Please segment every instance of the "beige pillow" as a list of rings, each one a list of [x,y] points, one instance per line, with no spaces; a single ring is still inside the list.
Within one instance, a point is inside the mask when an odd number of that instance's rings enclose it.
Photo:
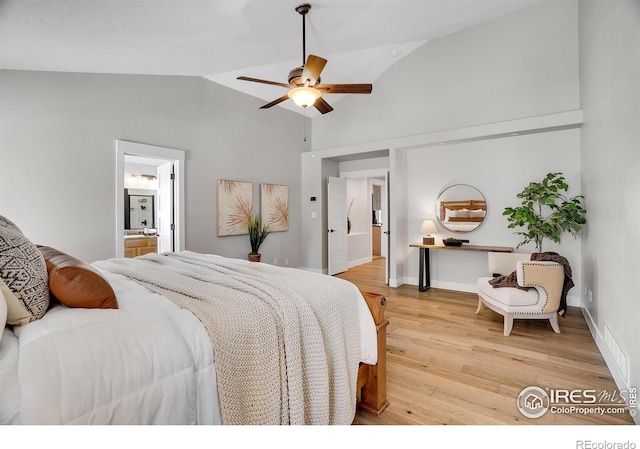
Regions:
[[[28,323],[30,320],[31,316],[20,302],[16,296],[0,278],[0,291],[3,297],[7,309],[6,324],[15,325],[22,325]]]
[[[17,305],[11,296],[7,301],[8,309],[8,316],[7,323],[12,324],[25,324],[25,317],[27,317],[26,322],[37,320],[45,314],[48,308],[50,299],[49,294],[48,276],[44,258],[36,246],[25,236],[7,227],[0,226],[0,278],[9,290],[17,300]]]

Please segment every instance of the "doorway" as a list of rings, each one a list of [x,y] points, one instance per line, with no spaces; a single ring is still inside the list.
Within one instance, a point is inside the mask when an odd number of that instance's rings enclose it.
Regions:
[[[388,227],[389,223],[387,193],[387,181],[386,177],[374,177],[370,178],[372,193],[372,199],[371,203],[373,235],[372,236],[372,255],[374,258],[379,257],[388,259]]]
[[[125,229],[127,220],[131,224],[131,215],[126,213],[130,208],[125,207],[132,197],[145,200],[143,206],[148,214],[143,217],[141,222],[136,224],[136,228],[140,228],[143,233],[157,233],[157,252],[181,251],[185,248],[184,225],[184,151],[133,142],[118,140],[116,147],[116,257],[120,258],[125,256]],[[135,173],[128,169],[134,166]]]
[[[388,172],[384,170],[371,170],[366,172],[340,172],[340,178],[329,177],[327,206],[328,228],[328,274],[332,275],[356,266],[370,263],[378,259],[377,264],[385,267],[384,282],[389,283],[389,223],[388,190]],[[342,187],[341,193],[336,196],[335,192],[338,186]],[[342,230],[347,223],[351,225],[346,229]],[[341,264],[336,264],[333,260],[339,260]]]

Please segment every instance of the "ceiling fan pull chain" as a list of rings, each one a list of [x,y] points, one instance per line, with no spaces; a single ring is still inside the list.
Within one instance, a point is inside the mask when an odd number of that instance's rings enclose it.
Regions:
[[[303,120],[304,138],[304,142],[307,142],[307,127],[306,112],[306,108],[304,108],[303,115]]]

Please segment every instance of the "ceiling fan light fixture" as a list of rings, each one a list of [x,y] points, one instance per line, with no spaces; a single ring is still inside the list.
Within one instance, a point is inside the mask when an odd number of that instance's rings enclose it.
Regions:
[[[316,101],[321,95],[321,92],[314,88],[310,87],[301,86],[290,90],[288,93],[288,97],[294,101],[299,107],[306,108],[313,105]]]

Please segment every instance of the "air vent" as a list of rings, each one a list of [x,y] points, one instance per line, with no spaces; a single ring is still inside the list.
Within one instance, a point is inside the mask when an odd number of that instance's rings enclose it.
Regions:
[[[613,358],[614,361],[620,373],[622,374],[625,385],[628,381],[628,358],[619,341],[615,335],[611,330],[606,320],[604,323],[604,340],[605,344]]]

